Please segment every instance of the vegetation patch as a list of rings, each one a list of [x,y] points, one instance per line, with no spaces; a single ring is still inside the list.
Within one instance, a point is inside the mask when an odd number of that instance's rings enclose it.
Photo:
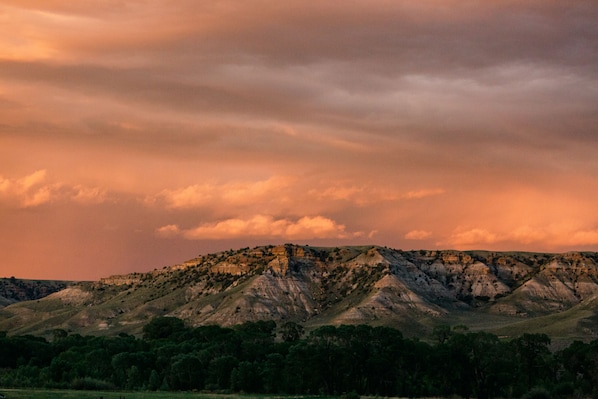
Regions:
[[[306,334],[304,327],[290,321],[278,327],[274,321],[247,322],[232,328],[214,326],[187,327],[183,320],[173,317],[157,317],[145,326],[143,339],[125,334],[114,337],[83,336],[56,329],[52,340],[31,336],[10,336],[0,332],[0,386],[7,388],[37,387],[39,391],[8,390],[9,399],[23,397],[50,398],[112,398],[173,397],[181,392],[208,392],[271,395],[327,395],[354,399],[362,396],[407,397],[476,397],[480,399],[499,397],[525,397],[529,399],[543,399],[594,395],[593,387],[598,386],[598,340],[587,343],[577,341],[557,351],[552,350],[550,337],[544,334],[526,334],[507,340],[483,331],[471,332],[462,326],[452,327],[444,325],[434,328],[437,341],[429,343],[406,337],[396,328],[362,325],[321,326]],[[77,396],[71,396],[72,391],[63,389],[77,389]]]

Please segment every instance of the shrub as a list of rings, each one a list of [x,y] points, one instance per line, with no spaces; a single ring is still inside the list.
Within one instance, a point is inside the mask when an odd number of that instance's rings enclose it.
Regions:
[[[350,391],[352,392],[344,393],[342,396],[341,394],[341,399],[360,399],[360,395],[354,391]]]
[[[551,395],[548,390],[542,387],[534,387],[528,392],[522,396],[522,399],[552,399]]]

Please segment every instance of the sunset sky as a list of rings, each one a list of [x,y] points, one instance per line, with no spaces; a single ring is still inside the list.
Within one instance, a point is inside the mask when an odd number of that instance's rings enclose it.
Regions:
[[[0,277],[83,280],[159,268],[215,251],[289,242],[325,246],[376,244],[402,249],[476,249],[556,252],[598,249],[598,4],[595,0],[413,1],[388,0],[348,1],[143,1],[3,0],[0,6]]]

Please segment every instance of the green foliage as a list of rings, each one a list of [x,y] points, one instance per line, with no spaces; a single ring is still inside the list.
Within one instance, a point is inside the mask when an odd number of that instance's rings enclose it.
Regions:
[[[534,388],[533,388],[528,392],[524,395],[523,394],[522,399],[552,399],[552,397],[550,393],[547,389],[540,387],[536,387]]]
[[[341,399],[360,399],[360,395],[354,391],[347,393],[341,395]]]
[[[522,374],[526,376],[526,388],[529,390],[538,384],[550,379],[552,377],[546,372],[551,369],[548,367],[550,363],[551,353],[549,347],[551,340],[546,334],[526,334],[512,341],[515,347],[515,351]]]
[[[288,323],[278,329],[273,321],[248,322],[230,329],[216,326],[185,327],[181,320],[170,318],[158,318],[147,324],[142,339],[124,334],[114,337],[66,335],[50,342],[38,337],[0,335],[0,385],[4,387],[73,388],[84,390],[202,391],[310,395],[331,395],[354,399],[361,395],[378,396],[422,397],[426,396],[491,398],[496,397],[523,397],[527,399],[562,398],[576,396],[591,397],[598,382],[598,340],[589,343],[575,342],[560,352],[550,352],[550,337],[540,334],[526,334],[510,341],[503,341],[493,334],[441,327],[437,331],[442,339],[433,344],[405,338],[397,329],[362,325],[321,326],[304,337],[302,325]]]
[[[158,317],[153,319],[147,324],[143,328],[144,339],[167,339],[178,333],[184,332],[185,326],[183,320],[173,317]]]
[[[299,340],[303,336],[304,332],[304,327],[299,324],[292,322],[286,322],[281,328],[280,332],[282,337],[282,340],[286,342],[295,342]]]
[[[452,333],[451,331],[451,327],[443,324],[443,325],[434,326],[432,334],[435,339],[441,344],[447,341],[450,337]]]

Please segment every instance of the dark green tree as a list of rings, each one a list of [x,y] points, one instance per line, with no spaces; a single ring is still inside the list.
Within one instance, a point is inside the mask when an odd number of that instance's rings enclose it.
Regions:
[[[210,362],[208,369],[208,375],[206,383],[206,389],[216,390],[231,389],[231,374],[237,365],[239,361],[237,358],[229,355],[217,357]]]
[[[282,393],[286,391],[284,370],[285,364],[285,357],[280,353],[275,352],[267,354],[262,370],[262,378],[264,391],[267,393]]]
[[[183,390],[202,389],[204,385],[206,371],[204,366],[198,357],[193,354],[181,354],[176,357],[171,366],[169,384],[172,389],[177,390]]]
[[[260,363],[254,363],[246,361],[242,361],[231,371],[231,388],[236,392],[256,393],[263,389],[263,385],[261,379],[261,370]]]
[[[441,344],[445,343],[450,337],[452,335],[452,331],[450,325],[442,325],[434,326],[432,334],[437,341]]]
[[[143,327],[143,335],[144,339],[150,340],[174,338],[175,335],[183,333],[186,329],[183,320],[173,317],[158,317],[153,319]]]
[[[525,389],[527,391],[538,385],[544,385],[545,380],[550,377],[548,373],[551,354],[549,347],[551,340],[546,334],[531,334],[527,333],[512,341],[516,351],[520,367],[520,376],[524,379]]]
[[[281,326],[280,332],[282,340],[286,342],[295,342],[299,340],[303,336],[304,332],[304,327],[299,324],[292,322],[287,322]]]

